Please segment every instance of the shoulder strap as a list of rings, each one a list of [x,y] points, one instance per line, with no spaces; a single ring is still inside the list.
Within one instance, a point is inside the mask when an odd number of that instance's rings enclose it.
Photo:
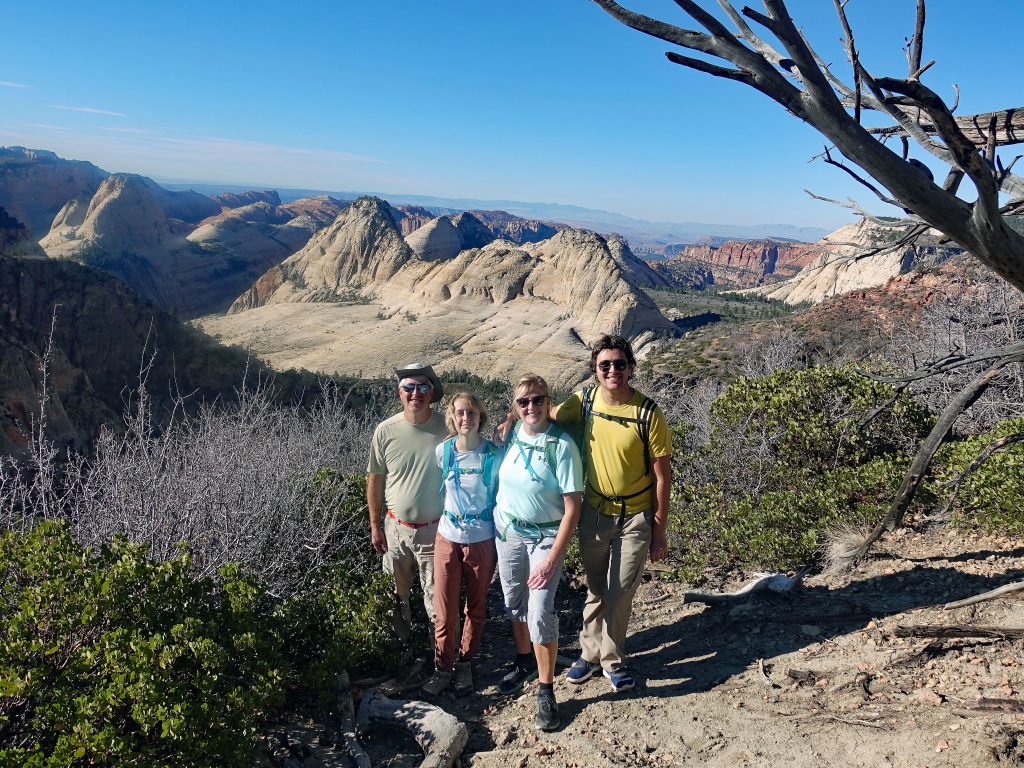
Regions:
[[[581,389],[582,411],[582,420],[584,427],[592,409],[596,387],[592,385],[586,385]]]
[[[453,456],[454,446],[456,435],[443,442],[442,472],[441,489],[443,494],[445,487],[445,483],[451,469]]]
[[[493,465],[493,459],[497,452],[497,447],[491,442],[485,439],[481,470],[482,480],[485,485],[489,487],[491,483],[491,473]]]
[[[544,452],[545,460],[552,474],[557,477],[557,454],[558,442],[564,431],[556,424],[551,422],[545,441]]]
[[[645,470],[645,476],[650,476],[652,467],[650,453],[650,432],[656,405],[649,397],[644,396],[643,400],[637,411],[638,420],[637,427],[638,433],[643,445]]]

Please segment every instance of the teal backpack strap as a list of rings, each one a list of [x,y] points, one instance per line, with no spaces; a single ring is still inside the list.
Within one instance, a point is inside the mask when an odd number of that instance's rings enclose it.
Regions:
[[[557,477],[557,453],[558,443],[563,431],[560,427],[552,423],[549,428],[545,441],[544,450],[544,458],[553,476]]]
[[[445,492],[445,484],[451,469],[454,446],[456,436],[453,437],[443,442],[442,473],[441,487],[440,490],[442,494]]]

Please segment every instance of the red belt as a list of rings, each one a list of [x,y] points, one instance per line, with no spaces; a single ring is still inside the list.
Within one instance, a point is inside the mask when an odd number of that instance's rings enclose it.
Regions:
[[[440,517],[427,523],[412,523],[401,519],[394,514],[389,508],[387,511],[387,516],[395,520],[401,525],[415,529],[419,529],[425,527],[435,524],[440,520]]]

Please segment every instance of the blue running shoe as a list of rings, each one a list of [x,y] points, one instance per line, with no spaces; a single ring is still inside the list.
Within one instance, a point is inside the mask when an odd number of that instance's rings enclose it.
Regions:
[[[609,679],[613,691],[617,693],[632,689],[636,686],[631,672],[623,666],[615,670],[611,671],[607,670],[603,670],[604,676]]]
[[[566,673],[566,678],[570,683],[577,684],[581,684],[591,678],[599,668],[598,664],[592,663],[581,657],[574,662]]]

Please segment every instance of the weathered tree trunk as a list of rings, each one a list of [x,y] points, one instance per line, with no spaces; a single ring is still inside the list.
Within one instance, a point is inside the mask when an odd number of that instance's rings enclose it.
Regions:
[[[358,709],[356,724],[361,734],[375,728],[387,728],[401,730],[411,734],[426,754],[419,768],[450,768],[463,750],[468,740],[468,730],[464,723],[438,707],[423,702],[392,700],[371,690],[364,693]]]

